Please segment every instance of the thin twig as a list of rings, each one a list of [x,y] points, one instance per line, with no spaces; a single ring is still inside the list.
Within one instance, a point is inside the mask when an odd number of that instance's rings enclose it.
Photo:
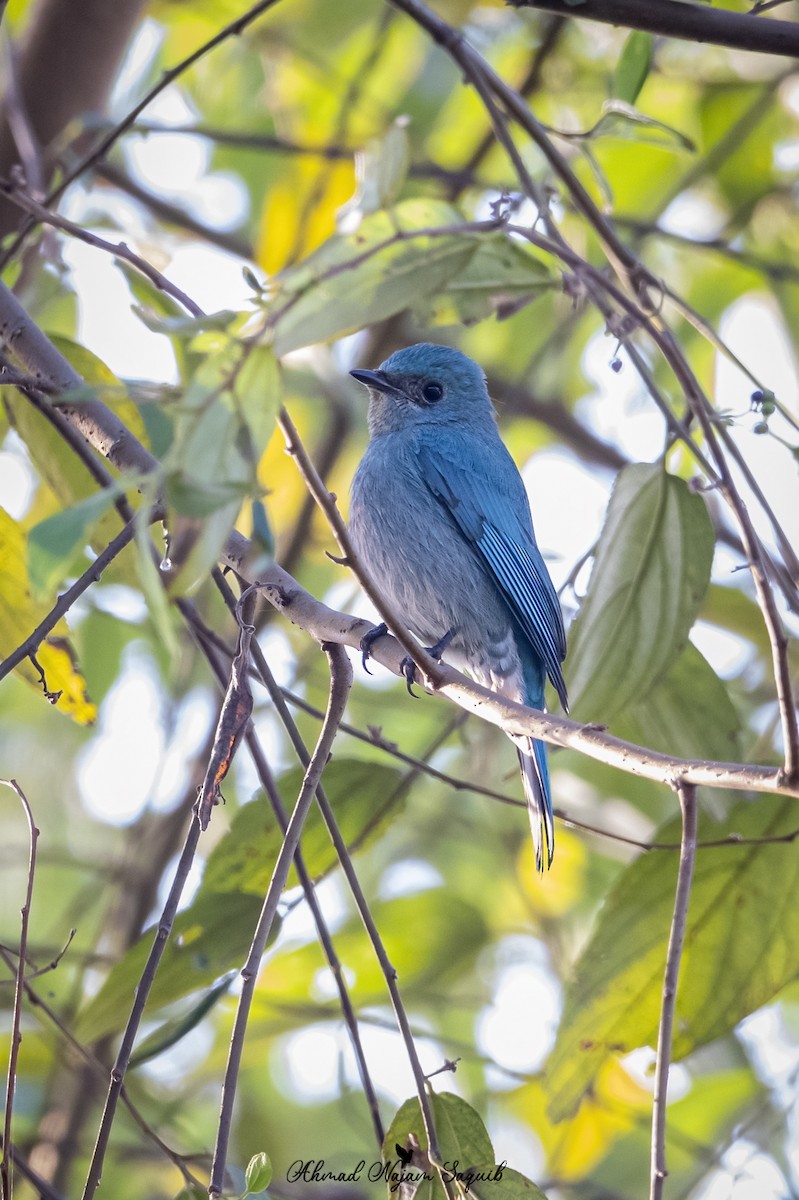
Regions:
[[[322,786],[318,786],[316,793],[317,803],[326,826],[357,908],[384,975],[394,1011],[415,1081],[432,1160],[438,1166],[441,1158],[434,1120],[423,1073],[416,1049],[413,1034],[397,983],[397,973],[390,960],[355,871],[349,849],[341,833],[332,807]],[[308,769],[311,760],[298,729],[288,713],[283,709],[280,714],[302,764]]]
[[[417,1087],[417,1093],[433,1161],[438,1164],[440,1160],[440,1152],[424,1076],[416,1049],[412,1031],[396,981],[396,971],[391,964],[352,863],[350,851],[339,829],[334,812],[321,783],[316,788],[317,803],[364,925],[384,974],[397,1021]],[[301,765],[308,771],[311,764],[311,757],[298,728],[287,708],[260,648],[254,643],[254,661],[291,741]],[[234,599],[220,572],[217,572],[217,585],[228,605]],[[339,721],[339,728],[343,729],[343,721]]]
[[[15,779],[1,779],[0,783],[15,792],[23,808],[29,830],[29,854],[25,897],[21,911],[19,950],[16,967],[16,975],[5,1098],[2,1156],[0,1163],[0,1195],[3,1200],[12,1200],[11,1147],[12,1112],[16,1086],[19,1051],[21,1040],[21,1018],[29,922],[35,874],[37,842],[39,835],[28,800]]]
[[[25,981],[25,993],[30,1003],[32,1012],[36,1015],[41,1013],[70,1047],[92,1070],[100,1079],[107,1080],[107,1066],[81,1042],[72,1033],[57,1013],[31,985],[30,980],[36,976],[29,973]],[[200,1187],[200,1182],[185,1165],[185,1157],[174,1150],[162,1139],[145,1119],[131,1099],[123,1084],[120,1099],[133,1120],[145,1135],[149,1139],[178,1167],[187,1182]],[[0,947],[0,958],[10,970],[14,970],[14,959],[4,948]]]
[[[14,668],[36,651],[43,641],[59,621],[71,608],[77,599],[94,583],[99,581],[104,571],[130,542],[135,534],[135,522],[130,522],[112,540],[90,565],[84,573],[62,594],[58,597],[57,602],[32,633],[0,663],[0,681]]]
[[[789,783],[799,779],[799,722],[794,701],[793,686],[788,658],[788,642],[768,575],[763,551],[744,502],[734,483],[729,467],[719,444],[710,406],[690,367],[677,348],[670,330],[663,325],[653,335],[680,379],[687,399],[709,446],[721,480],[720,487],[734,514],[754,583],[760,608],[771,646],[775,685],[780,712],[784,746],[784,773]]]
[[[38,1200],[66,1200],[65,1196],[40,1175],[32,1166],[24,1154],[12,1143],[10,1147],[10,1156],[15,1169],[34,1188]],[[0,17],[3,12],[0,8]]]
[[[13,183],[0,179],[0,193],[19,208],[33,216],[40,222],[62,231],[92,247],[105,251],[117,259],[127,262],[148,279],[161,291],[170,296],[196,318],[204,314],[190,297],[153,266],[123,242],[113,243],[48,209]]]
[[[507,84],[465,39],[462,33],[450,25],[419,0],[391,0],[392,4],[404,12],[446,50],[481,96],[489,89],[510,115],[530,136],[554,172],[567,188],[574,206],[589,222],[594,229],[608,259],[621,280],[630,285],[633,294],[642,295],[646,284],[655,282],[628,248],[619,238],[612,224],[597,207],[563,155],[558,151],[519,93]]]
[[[525,99],[529,99],[540,87],[543,69],[547,60],[556,48],[566,28],[566,19],[557,16],[550,19],[544,28],[541,40],[532,57],[526,74],[517,90]],[[494,145],[495,131],[492,125],[486,132],[483,137],[469,156],[459,174],[464,179],[475,181],[476,172]],[[455,200],[464,186],[462,181],[458,187],[457,180],[450,193],[451,199]]]
[[[698,817],[694,785],[679,782],[676,786],[680,802],[682,817],[682,837],[676,891],[666,961],[660,1022],[658,1034],[652,1126],[650,1200],[661,1200],[666,1174],[666,1117],[667,1095],[677,990],[696,851]]]
[[[152,985],[171,932],[178,905],[189,875],[201,832],[198,820],[191,820],[170,890],[162,910],[149,954],[135,991],[135,998],[111,1072],[108,1092],[83,1193],[82,1200],[91,1200],[100,1184],[105,1156],[117,1107],[139,1026]]]
[[[261,962],[294,855],[323,770],[327,762],[344,713],[352,680],[352,668],[342,647],[325,643],[323,647],[330,665],[330,691],[326,717],[288,825],[256,927],[247,960],[241,972],[242,985],[233,1028],[222,1090],[219,1122],[208,1191],[209,1197],[219,1196],[223,1193],[227,1155],[237,1083],[250,1009]]]

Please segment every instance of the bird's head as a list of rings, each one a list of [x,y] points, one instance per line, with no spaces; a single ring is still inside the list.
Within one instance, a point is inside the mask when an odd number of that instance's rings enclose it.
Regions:
[[[487,420],[493,423],[493,411],[487,390],[485,377],[480,367],[457,349],[429,343],[421,343],[397,351],[382,363],[377,370],[353,370],[350,374],[370,389],[369,425],[372,436],[400,430],[412,425],[429,425],[468,422],[473,424]]]

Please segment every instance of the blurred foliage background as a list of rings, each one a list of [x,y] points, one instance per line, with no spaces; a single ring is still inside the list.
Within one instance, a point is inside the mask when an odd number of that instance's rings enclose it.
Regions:
[[[229,647],[236,629],[208,574],[233,523],[331,607],[370,614],[349,572],[325,555],[337,548],[273,422],[283,402],[341,509],[366,438],[364,397],[346,370],[376,365],[395,348],[423,338],[457,345],[484,366],[506,441],[526,477],[540,542],[574,628],[565,669],[576,717],[673,756],[777,765],[784,750],[768,639],[737,531],[719,490],[702,491],[702,466],[670,431],[627,352],[632,343],[668,413],[684,421],[686,405],[667,365],[635,327],[598,312],[579,273],[508,232],[499,219],[543,231],[480,98],[448,55],[408,15],[375,0],[282,0],[178,75],[61,198],[59,213],[97,238],[126,243],[215,317],[199,321],[129,264],[46,224],[16,240],[23,215],[7,200],[0,209],[4,281],[88,383],[162,460],[173,533],[185,524],[192,549],[175,588]],[[558,824],[553,872],[536,878],[521,793],[505,737],[440,698],[411,699],[393,675],[360,671],[324,782],[399,981],[423,1066],[435,1090],[462,1096],[485,1121],[494,1153],[552,1197],[637,1198],[647,1189],[653,1058],[681,830],[671,789],[565,749],[550,756]],[[497,3],[437,0],[435,7],[526,100],[594,202],[665,289],[659,304],[713,406],[733,471],[769,558],[777,605],[790,634],[796,631],[797,419],[799,80],[793,60],[648,34]],[[25,1003],[13,1143],[56,1196],[80,1196],[115,1047],[170,880],[208,755],[221,693],[203,654],[156,581],[142,536],[71,609],[37,656],[60,702],[48,705],[30,663],[0,687],[0,773],[23,786],[41,831],[28,952],[34,992]],[[669,1200],[796,1196],[798,1191],[799,935],[795,798],[703,790],[700,848],[680,990],[668,1128]],[[113,1134],[101,1195],[171,1197],[207,1173],[241,968],[280,840],[253,765],[242,750],[200,849],[134,1057]],[[332,979],[296,878],[292,876],[258,984],[237,1098],[228,1187],[241,1194],[250,1157],[270,1153],[275,1197],[382,1195],[386,1182],[288,1180],[298,1159],[345,1174],[380,1157]],[[53,12],[80,5],[9,0],[3,20],[5,79],[0,175],[13,191],[12,163],[22,157],[26,191],[40,198],[174,66],[245,12],[239,0],[126,2],[59,31]],[[109,498],[29,399],[7,384],[0,416],[0,652],[12,652],[120,527]],[[351,995],[386,1129],[415,1088],[380,971],[315,811],[302,845]],[[263,606],[258,639],[306,742],[313,745],[328,692],[325,660],[307,634]],[[3,791],[1,1050],[9,1051],[14,968],[27,859],[27,828],[12,793]],[[516,151],[570,246],[587,264],[607,269],[597,237],[528,135],[512,127]],[[255,727],[285,806],[293,804],[302,775],[273,701],[256,687]],[[237,349],[255,327],[262,337],[244,372]],[[141,480],[118,478],[135,507]],[[18,1174],[17,1196],[41,1194]]]

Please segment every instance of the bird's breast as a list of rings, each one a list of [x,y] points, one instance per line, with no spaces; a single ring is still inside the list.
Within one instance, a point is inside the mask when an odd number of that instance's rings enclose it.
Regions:
[[[434,644],[451,629],[457,630],[445,658],[458,668],[469,670],[479,681],[507,695],[518,699],[520,672],[514,621],[502,596],[483,563],[443,505],[427,487],[412,459],[400,451],[392,454],[389,437],[372,444],[356,474],[352,491],[350,527],[356,550],[373,579],[390,600],[409,629],[426,645]]]

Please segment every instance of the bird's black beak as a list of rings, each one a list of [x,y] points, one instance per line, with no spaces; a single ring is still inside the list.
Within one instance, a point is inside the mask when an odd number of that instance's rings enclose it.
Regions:
[[[371,389],[380,392],[389,394],[395,393],[397,389],[383,372],[357,369],[349,372],[351,376]]]

